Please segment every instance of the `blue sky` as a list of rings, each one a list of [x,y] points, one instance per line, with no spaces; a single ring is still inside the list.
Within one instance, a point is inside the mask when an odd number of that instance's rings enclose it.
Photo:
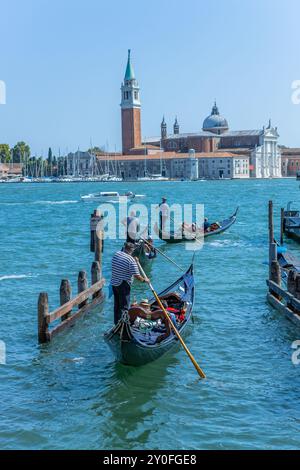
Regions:
[[[260,128],[271,119],[278,126],[281,144],[300,147],[300,107],[291,102],[291,83],[300,78],[299,46],[300,42],[300,2],[296,0],[216,0],[212,2],[197,0],[108,1],[94,0],[1,0],[0,63],[0,79],[5,81],[7,89],[7,105],[0,105],[0,142],[12,144],[22,139],[30,144],[33,153],[47,153],[48,146],[52,146],[54,152],[88,148],[91,138],[94,145],[107,145],[111,151],[121,146],[120,112],[120,86],[125,72],[127,49],[131,47],[135,72],[141,88],[143,136],[158,135],[161,118],[164,113],[170,130],[176,114],[183,132],[193,132],[201,129],[204,118],[209,114],[215,97],[222,114],[228,119],[230,128],[234,130]]]

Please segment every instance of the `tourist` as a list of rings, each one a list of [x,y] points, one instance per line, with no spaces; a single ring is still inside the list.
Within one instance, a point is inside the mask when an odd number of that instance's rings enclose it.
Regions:
[[[148,236],[147,241],[147,243],[145,243],[145,252],[149,254],[148,259],[152,259],[156,258],[157,254],[157,252],[153,244],[153,240],[151,236]]]
[[[126,242],[123,251],[119,251],[115,253],[112,259],[112,272],[111,283],[114,296],[114,321],[116,325],[121,317],[123,311],[128,311],[130,307],[130,296],[131,286],[135,278],[142,282],[149,282],[149,280],[140,275],[139,269],[136,261],[133,257],[132,254],[135,248],[134,244]]]

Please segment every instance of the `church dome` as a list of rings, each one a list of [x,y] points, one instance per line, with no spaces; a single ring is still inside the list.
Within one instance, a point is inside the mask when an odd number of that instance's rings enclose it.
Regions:
[[[228,130],[229,128],[228,123],[226,119],[220,115],[217,105],[215,103],[212,109],[211,115],[206,118],[203,123],[203,131],[208,131],[216,134],[220,134]]]

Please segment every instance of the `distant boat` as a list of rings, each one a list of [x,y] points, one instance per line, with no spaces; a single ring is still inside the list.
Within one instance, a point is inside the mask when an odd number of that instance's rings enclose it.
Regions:
[[[170,179],[167,177],[165,177],[160,174],[149,174],[148,176],[140,177],[139,176],[138,181],[167,181]]]
[[[83,196],[81,196],[81,201],[86,202],[95,202],[93,201],[102,202],[119,202],[120,198],[124,198],[125,197],[130,200],[132,200],[146,197],[145,195],[137,194],[136,194],[132,192],[128,192],[124,194],[121,194],[117,192],[101,192],[97,193],[93,193]]]

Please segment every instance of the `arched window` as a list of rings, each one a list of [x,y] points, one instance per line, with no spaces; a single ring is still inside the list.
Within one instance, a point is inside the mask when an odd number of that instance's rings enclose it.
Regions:
[[[170,141],[168,144],[168,148],[171,149],[175,150],[176,148],[177,150],[177,143],[173,141]]]

